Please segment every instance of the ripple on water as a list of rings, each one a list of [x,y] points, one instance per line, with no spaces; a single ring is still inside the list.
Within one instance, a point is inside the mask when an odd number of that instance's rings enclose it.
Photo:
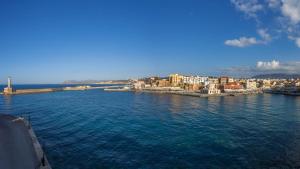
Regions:
[[[8,98],[0,96],[0,112],[15,114],[19,112],[30,112],[33,126],[40,140],[45,146],[47,156],[53,168],[60,169],[107,168],[215,168],[270,168],[274,167],[289,168],[300,166],[300,103],[299,97],[289,97],[277,95],[259,95],[228,97],[222,97],[200,98],[161,94],[104,92],[100,90],[92,90],[88,91],[77,91],[49,93],[34,95],[19,95]]]

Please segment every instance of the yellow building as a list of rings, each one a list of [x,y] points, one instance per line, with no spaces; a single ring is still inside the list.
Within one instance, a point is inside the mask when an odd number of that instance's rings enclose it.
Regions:
[[[169,81],[171,85],[171,86],[176,87],[181,85],[183,81],[183,76],[178,74],[173,74],[169,75]]]
[[[267,79],[264,79],[263,82],[263,87],[264,89],[268,89],[271,88],[271,80]]]

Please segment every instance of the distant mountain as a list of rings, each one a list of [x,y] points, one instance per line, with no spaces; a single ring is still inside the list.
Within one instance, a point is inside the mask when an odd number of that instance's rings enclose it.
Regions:
[[[272,74],[266,74],[256,75],[251,78],[260,79],[293,79],[291,78],[295,79],[300,78],[300,74],[293,74],[279,73],[276,73]]]
[[[99,82],[100,81],[92,80],[85,80],[81,81],[75,80],[67,80],[62,83],[64,84],[90,84]]]
[[[107,81],[103,80],[80,80],[82,81],[74,80],[66,80],[68,81],[64,81],[63,84],[128,84],[129,82],[129,80],[105,80]]]

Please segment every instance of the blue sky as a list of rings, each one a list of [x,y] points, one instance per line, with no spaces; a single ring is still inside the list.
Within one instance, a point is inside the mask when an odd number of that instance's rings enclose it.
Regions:
[[[215,75],[247,75],[252,73],[277,72],[299,73],[300,62],[300,1],[296,0],[200,0],[89,0],[85,1],[73,0],[16,1],[2,0],[0,4],[0,81],[4,83],[7,76],[12,76],[16,83],[59,83],[65,80],[77,80],[94,79],[98,80],[134,78],[155,75],[163,76],[176,72],[184,74]]]

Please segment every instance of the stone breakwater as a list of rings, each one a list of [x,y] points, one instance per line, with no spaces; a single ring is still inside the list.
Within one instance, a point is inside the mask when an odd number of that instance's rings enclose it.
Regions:
[[[63,91],[63,88],[48,88],[44,89],[23,89],[17,90],[12,94],[24,94],[39,93],[43,93],[52,92]]]
[[[124,87],[122,86],[102,86],[98,87],[86,86],[73,86],[75,87],[70,87],[54,88],[50,88],[32,89],[18,89],[12,92],[13,93],[6,94],[8,95],[26,94],[43,93],[55,92],[64,91],[76,91],[85,90],[102,89],[113,89],[117,87]],[[0,93],[0,94],[4,94],[6,93]]]

